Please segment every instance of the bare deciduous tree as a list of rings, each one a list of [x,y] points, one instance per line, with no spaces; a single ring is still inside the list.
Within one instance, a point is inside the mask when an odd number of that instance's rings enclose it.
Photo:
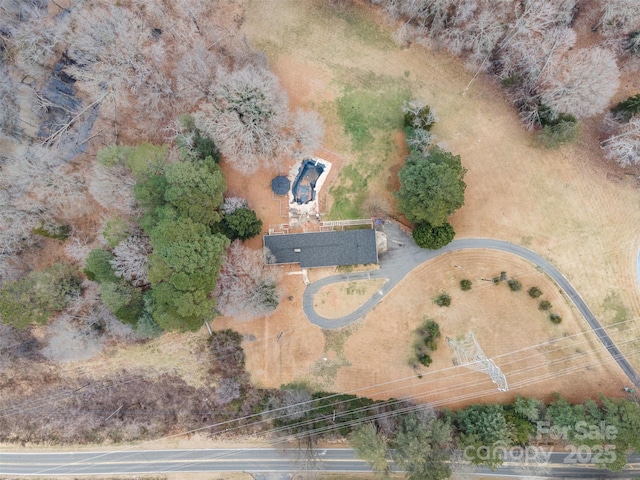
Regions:
[[[600,5],[602,14],[596,26],[602,34],[611,39],[618,39],[635,31],[640,30],[640,3],[635,0],[600,0]]]
[[[43,148],[37,147],[16,147],[1,168],[0,183],[0,253],[8,255],[18,252],[32,241],[32,230],[42,224],[51,222],[56,209],[54,205],[48,203],[47,196],[51,187],[51,183],[62,165],[62,160],[56,155]]]
[[[302,157],[312,155],[317,149],[321,147],[324,138],[325,128],[322,118],[314,111],[297,110],[293,123],[294,137],[297,144],[295,148],[296,154]]]
[[[550,66],[543,72],[538,83],[542,103],[552,108],[557,112],[567,112],[579,117],[588,117],[604,111],[618,88],[620,75],[614,54],[609,50],[596,47],[568,52],[566,57]]]
[[[135,92],[151,75],[151,69],[141,49],[150,39],[150,35],[142,20],[130,10],[121,6],[104,3],[100,3],[92,8],[85,10],[75,18],[69,39],[68,54],[74,64],[67,66],[67,71],[75,78],[87,83],[95,84],[95,90],[100,91],[106,86],[119,93],[126,87]]]
[[[511,78],[517,78],[521,79],[519,88],[521,91],[535,88],[536,83],[546,68],[560,60],[563,54],[574,46],[576,39],[575,31],[567,27],[560,26],[549,30],[545,35],[537,37],[535,41],[526,36],[516,37],[500,51],[500,67],[499,76],[503,81],[507,81]]]
[[[282,389],[279,408],[284,408],[284,414],[288,421],[294,420],[298,420],[305,416],[312,408],[312,393],[310,389],[304,385],[298,384],[292,384]]]
[[[123,166],[115,166],[109,169],[96,162],[94,165],[90,180],[88,185],[89,191],[95,200],[102,206],[107,209],[114,209],[128,214],[132,213],[136,203],[133,194],[133,187],[136,183],[127,172]]]
[[[110,262],[117,276],[124,279],[135,286],[140,286],[148,284],[148,257],[151,252],[151,246],[148,237],[141,233],[140,234],[131,236],[117,245],[113,250],[114,259]]]
[[[218,69],[218,79],[209,97],[210,103],[194,116],[197,128],[211,138],[216,144],[227,161],[237,170],[246,174],[255,172],[260,166],[271,166],[277,164],[282,155],[290,151],[290,137],[284,131],[289,121],[288,100],[276,76],[265,68],[252,65],[248,65],[232,72],[222,68]]]
[[[471,62],[477,66],[480,66],[487,61],[505,33],[508,16],[511,10],[506,2],[486,2],[481,6],[473,2],[465,1],[460,3],[452,20],[452,25],[442,33],[441,38],[448,49],[457,54],[468,54]]]
[[[279,295],[277,287],[277,271],[264,265],[261,252],[244,247],[240,241],[234,241],[229,248],[224,265],[222,267],[214,295],[218,298],[218,308],[225,316],[231,316],[243,320],[248,320],[269,314],[277,307],[279,300]]]
[[[234,212],[239,209],[244,208],[248,208],[248,204],[247,200],[241,197],[225,197],[223,203],[222,207],[225,214],[229,214]]]
[[[84,266],[87,258],[93,248],[91,245],[90,239],[86,236],[81,234],[77,236],[73,236],[65,241],[65,254],[68,256],[80,265]]]
[[[614,160],[622,166],[634,166],[640,164],[640,117],[636,116],[627,123],[621,124],[615,134],[602,142],[602,146],[605,151],[607,158]]]
[[[16,90],[6,68],[2,62],[0,62],[0,133],[7,135],[12,135],[16,132],[19,115],[19,110],[15,93]]]
[[[218,405],[225,405],[241,397],[241,385],[236,379],[229,377],[225,377],[218,381],[215,391],[215,403]]]
[[[185,102],[186,111],[191,111],[197,104],[206,99],[213,86],[217,69],[222,63],[219,57],[205,45],[200,41],[196,41],[181,58],[176,67],[175,77],[177,86],[176,90],[178,94]]]

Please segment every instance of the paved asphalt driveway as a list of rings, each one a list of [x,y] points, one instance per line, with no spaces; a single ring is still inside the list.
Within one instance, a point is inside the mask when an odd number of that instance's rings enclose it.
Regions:
[[[424,262],[440,255],[455,251],[469,249],[490,249],[511,253],[527,260],[539,267],[559,285],[578,309],[594,332],[634,385],[640,390],[640,378],[602,327],[581,297],[565,277],[551,264],[541,256],[521,246],[498,240],[488,239],[465,239],[455,240],[440,250],[426,250],[416,246],[411,237],[402,231],[396,222],[386,222],[382,227],[388,238],[388,251],[380,256],[380,268],[374,271],[339,274],[324,278],[308,285],[303,296],[303,310],[309,320],[322,328],[333,329],[346,326],[361,318],[371,310],[412,270]],[[387,279],[386,283],[364,304],[354,312],[338,319],[327,319],[317,314],[314,307],[314,297],[321,288],[334,283],[365,279]]]

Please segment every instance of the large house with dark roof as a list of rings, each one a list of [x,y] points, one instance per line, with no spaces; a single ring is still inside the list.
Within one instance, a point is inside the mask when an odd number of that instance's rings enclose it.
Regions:
[[[282,264],[299,263],[302,268],[350,265],[378,263],[378,256],[376,240],[376,233],[374,229],[362,229],[358,230],[347,230],[292,234],[267,235],[263,237],[264,245],[269,251],[266,260],[268,264]]]

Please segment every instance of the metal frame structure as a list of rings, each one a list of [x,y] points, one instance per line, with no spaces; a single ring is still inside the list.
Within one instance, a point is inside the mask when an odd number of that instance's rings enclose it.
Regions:
[[[471,332],[464,338],[457,341],[447,337],[447,342],[454,351],[456,357],[455,361],[457,365],[464,366],[472,370],[488,374],[494,383],[498,386],[498,390],[505,391],[509,390],[507,381],[505,375],[497,365],[490,359],[485,354],[478,343],[473,332]]]

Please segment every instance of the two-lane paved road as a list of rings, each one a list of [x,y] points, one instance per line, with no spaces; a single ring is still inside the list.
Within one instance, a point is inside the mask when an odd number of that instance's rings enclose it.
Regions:
[[[0,476],[35,476],[46,477],[59,476],[156,474],[163,473],[206,472],[225,472],[280,473],[284,479],[300,470],[300,464],[295,461],[296,451],[284,451],[277,449],[258,449],[137,450],[94,452],[46,453],[0,453]],[[584,480],[594,478],[631,478],[640,473],[639,456],[631,456],[627,467],[622,473],[596,469],[592,464],[567,464],[568,453],[552,453],[548,461],[549,472],[544,475],[549,478],[579,478]],[[317,451],[317,460],[312,470],[331,472],[362,472],[371,473],[370,467],[364,462],[355,458],[355,452],[350,449],[327,449]],[[479,468],[475,471],[480,475],[526,478],[509,465],[503,465],[495,472],[485,468]]]
[[[473,238],[456,240],[439,250],[426,250],[416,246],[411,237],[403,232],[394,222],[387,222],[384,226],[384,230],[387,235],[389,250],[380,256],[380,268],[374,271],[335,275],[321,279],[307,286],[303,296],[303,310],[309,320],[320,327],[330,329],[343,327],[352,323],[361,318],[374,308],[385,296],[415,268],[425,262],[441,255],[456,251],[474,249],[496,250],[519,256],[539,267],[556,282],[574,304],[610,354],[634,385],[640,390],[640,378],[633,368],[620,351],[575,289],[556,267],[536,253],[522,246],[498,240]],[[314,307],[314,297],[320,289],[330,284],[363,279],[386,279],[387,281],[374,296],[354,312],[339,319],[328,319],[318,315]]]

